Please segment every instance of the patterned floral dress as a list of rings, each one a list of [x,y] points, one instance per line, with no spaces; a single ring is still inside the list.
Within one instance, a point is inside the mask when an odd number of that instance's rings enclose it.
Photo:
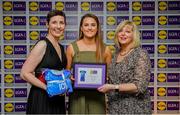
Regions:
[[[138,88],[138,92],[134,94],[119,92],[111,91],[113,92],[108,93],[108,106],[109,106],[108,110],[109,114],[151,114],[151,104],[150,97],[148,89],[148,86],[150,78],[150,60],[146,51],[139,47],[137,48],[136,48],[131,52],[120,62],[116,62],[118,54],[119,53],[116,53],[109,68],[108,75],[110,79],[108,83],[115,84],[130,83],[134,83],[137,87]]]

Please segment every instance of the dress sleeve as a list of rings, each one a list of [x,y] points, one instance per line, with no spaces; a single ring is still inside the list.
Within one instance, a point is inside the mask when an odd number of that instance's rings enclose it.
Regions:
[[[140,54],[135,67],[135,72],[134,77],[132,81],[137,87],[138,90],[137,95],[139,94],[143,94],[147,89],[149,84],[150,76],[150,72],[151,66],[150,59],[147,52],[144,50],[140,50]]]

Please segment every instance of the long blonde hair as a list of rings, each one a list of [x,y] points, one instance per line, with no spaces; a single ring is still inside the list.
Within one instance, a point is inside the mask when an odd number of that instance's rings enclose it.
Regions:
[[[133,31],[132,29],[133,33],[133,43],[134,41],[133,46],[134,48],[140,46],[141,45],[140,40],[140,33],[138,28],[134,22],[127,20],[125,20],[121,22],[117,27],[115,31],[115,38],[114,39],[115,45],[119,47],[120,49],[121,46],[119,45],[121,45],[118,41],[118,36],[117,36],[120,31],[127,25],[129,25],[133,27]]]
[[[82,16],[80,23],[79,30],[79,40],[82,39],[83,39],[84,35],[82,31],[81,32],[81,28],[83,24],[84,19],[88,17],[92,18],[96,21],[98,30],[95,36],[96,48],[96,61],[99,62],[103,62],[104,61],[103,57],[104,59],[103,55],[105,51],[105,45],[104,45],[102,36],[101,27],[98,17],[93,14],[87,13],[89,14],[84,14],[86,15]]]

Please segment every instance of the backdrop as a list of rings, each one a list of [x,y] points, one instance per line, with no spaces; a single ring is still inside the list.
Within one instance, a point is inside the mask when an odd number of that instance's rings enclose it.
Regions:
[[[103,34],[103,40],[111,49],[113,53],[115,49],[113,45],[114,31],[117,25],[123,20],[127,19],[132,20],[139,26],[141,34],[142,47],[148,51],[151,58],[152,70],[151,78],[149,87],[152,103],[152,109],[155,114],[171,113],[178,114],[180,105],[179,96],[180,88],[179,84],[180,78],[180,0],[62,0],[0,0],[0,63],[0,101],[0,113],[25,113],[26,107],[26,103],[29,89],[29,85],[19,77],[21,67],[32,47],[38,40],[45,38],[47,31],[45,24],[47,12],[52,9],[63,10],[67,16],[67,24],[66,31],[60,42],[66,47],[70,43],[74,41],[78,36],[78,30],[81,17],[83,15],[90,12],[98,16],[101,23]],[[69,102],[66,100],[67,106]]]

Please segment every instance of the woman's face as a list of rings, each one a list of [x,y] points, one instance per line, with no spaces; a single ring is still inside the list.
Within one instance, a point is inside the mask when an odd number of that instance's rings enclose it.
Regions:
[[[54,16],[50,18],[49,25],[47,22],[47,25],[46,25],[48,29],[48,34],[52,34],[50,35],[54,37],[54,38],[58,38],[59,40],[60,36],[64,35],[63,34],[65,29],[65,21],[63,16],[61,16],[57,15],[59,16]]]
[[[96,20],[90,17],[85,17],[87,18],[84,18],[81,28],[81,30],[83,33],[84,37],[89,38],[94,38],[98,30],[97,27],[98,29],[96,21],[94,21]]]
[[[122,45],[128,45],[132,43],[133,41],[133,27],[131,25],[127,25],[123,27],[121,31],[119,31],[117,35],[118,39],[118,42]]]

